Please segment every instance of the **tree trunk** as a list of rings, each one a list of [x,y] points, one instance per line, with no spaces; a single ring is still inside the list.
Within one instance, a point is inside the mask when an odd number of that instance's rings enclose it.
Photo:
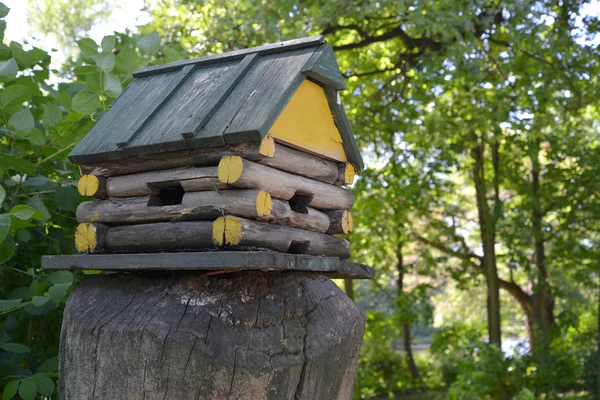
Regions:
[[[259,272],[239,272],[224,274],[119,274],[86,276],[73,290],[66,304],[61,335],[59,398],[68,400],[117,399],[213,399],[217,400],[234,399],[351,399],[355,372],[365,321],[364,315],[331,280],[319,274]]]
[[[407,365],[413,381],[420,381],[421,379],[420,373],[416,365],[412,351],[410,324],[407,319],[405,320],[402,327],[403,337],[403,345],[406,357]],[[396,253],[397,257],[397,269],[398,273],[397,290],[399,299],[404,295],[403,280],[405,273],[405,269],[403,257],[403,244],[401,241],[398,245]]]
[[[472,155],[474,163],[473,168],[473,180],[476,192],[477,207],[478,211],[480,232],[482,242],[483,254],[483,263],[487,284],[488,331],[490,343],[501,345],[501,331],[500,308],[499,285],[497,270],[495,248],[495,225],[494,221],[491,217],[487,197],[487,190],[485,178],[484,157],[485,148],[483,139],[480,140],[473,132],[473,137],[475,142],[472,151]]]
[[[533,143],[534,151],[531,157],[532,164],[531,177],[531,190],[532,194],[531,198],[532,210],[531,214],[534,243],[534,262],[535,266],[533,283],[532,304],[533,336],[533,342],[530,343],[533,351],[537,356],[539,360],[543,360],[547,354],[547,347],[549,344],[551,329],[555,324],[554,317],[554,299],[549,286],[545,252],[545,242],[543,230],[543,213],[541,205],[540,190],[540,164],[539,160],[540,140],[538,139]]]

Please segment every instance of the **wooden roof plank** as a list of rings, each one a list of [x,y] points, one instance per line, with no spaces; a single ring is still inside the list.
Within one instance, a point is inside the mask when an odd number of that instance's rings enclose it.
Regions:
[[[339,130],[342,138],[342,144],[346,154],[350,163],[353,164],[357,171],[362,171],[364,168],[362,157],[358,148],[345,112],[337,91],[329,87],[325,87],[324,90],[329,103],[330,108],[334,116],[335,123]]]
[[[260,55],[266,55],[281,52],[285,52],[303,48],[316,46],[324,42],[324,36],[319,35],[275,43],[267,44],[260,46],[228,52],[194,59],[184,60],[162,65],[146,67],[136,70],[133,74],[134,78],[138,78],[168,72],[176,71],[182,68],[183,66],[192,64],[197,66],[201,66],[239,60],[251,53],[256,53]]]
[[[229,63],[222,65],[196,68],[185,84],[179,88],[153,117],[140,135],[125,148],[126,153],[131,156],[156,152],[183,150],[189,148],[187,143],[182,134],[193,131],[198,125],[198,120],[203,118],[203,114],[210,111],[218,100],[216,95],[222,86],[231,79],[236,67],[236,63]],[[220,134],[213,133],[210,138],[210,143],[204,145],[218,146],[226,144]]]
[[[191,148],[201,148],[206,146],[212,136],[217,134],[222,135],[236,115],[246,100],[253,92],[258,83],[268,70],[275,57],[273,56],[264,56],[257,59],[250,67],[246,73],[229,95],[222,103],[205,125],[193,138],[186,140]]]
[[[127,143],[135,133],[157,109],[162,104],[163,100],[172,94],[172,89],[180,85],[187,76],[187,69],[178,72],[152,76],[145,79],[134,80],[131,84],[131,88],[125,91],[97,124],[70,154],[70,158],[76,162],[98,162],[116,158],[110,158],[111,153],[122,153],[119,144]]]
[[[313,80],[327,86],[332,87],[337,90],[344,90],[346,87],[345,82],[340,70],[332,48],[328,44],[324,43],[318,47],[306,64],[303,69],[302,72]]]
[[[297,50],[280,55],[273,60],[267,72],[260,80],[253,91],[243,104],[224,134],[225,141],[229,144],[261,140],[283,110],[304,79],[300,71],[314,52],[314,48]]]

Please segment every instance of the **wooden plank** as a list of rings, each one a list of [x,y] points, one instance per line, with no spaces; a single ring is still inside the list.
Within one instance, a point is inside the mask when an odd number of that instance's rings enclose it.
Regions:
[[[374,269],[364,265],[341,260],[335,257],[323,257],[284,253],[271,251],[220,251],[212,252],[145,253],[121,254],[58,255],[42,257],[42,268],[50,270],[84,270],[127,271],[178,270],[189,271],[242,270],[290,270],[316,272],[321,272],[347,278],[362,279],[372,279],[374,275]]]
[[[217,177],[217,167],[191,167],[186,168],[146,172],[142,173],[112,177],[108,178],[106,186],[106,192],[108,197],[126,197],[145,196],[154,194],[158,194],[160,187],[178,187],[181,181],[202,178],[213,178]]]
[[[166,74],[151,76],[147,78],[134,80],[129,87],[114,103],[110,109],[74,149],[68,157],[73,163],[91,163],[123,158],[127,156],[118,145],[127,142],[134,134],[156,111],[158,106],[171,95],[172,89],[177,87],[186,79],[188,69]]]
[[[302,71],[308,77],[323,85],[332,87],[336,90],[342,90],[346,89],[345,82],[340,70],[332,48],[328,44],[324,43],[319,46],[315,52],[305,65]]]
[[[156,153],[183,150],[189,148],[183,134],[194,131],[205,114],[209,113],[214,106],[216,101],[221,101],[215,97],[223,85],[231,79],[236,68],[234,62],[222,65],[216,65],[196,69],[185,83],[163,105],[156,113],[144,129],[124,150],[128,156],[134,156],[140,154]],[[223,146],[225,142],[219,133],[213,132],[210,136],[205,137],[205,145],[209,147]]]
[[[219,246],[250,246],[271,249],[277,251],[312,255],[319,256],[338,257],[346,260],[350,255],[350,243],[344,239],[316,232],[254,221],[234,216],[223,216],[213,222],[213,242]]]
[[[348,160],[353,164],[357,171],[362,171],[364,168],[364,164],[359,150],[340,98],[338,91],[325,86],[324,91],[337,126],[343,139],[342,143]]]
[[[231,51],[226,53],[217,54],[189,60],[184,60],[157,66],[146,67],[136,70],[133,74],[134,78],[138,78],[156,74],[161,74],[178,70],[187,65],[192,64],[199,66],[238,60],[252,53],[256,53],[260,55],[264,55],[295,50],[308,47],[314,47],[319,45],[324,42],[324,35],[314,36],[263,45],[256,47]]]
[[[233,186],[250,189],[258,189],[266,191],[275,197],[290,201],[295,195],[300,195],[306,199],[305,205],[320,209],[351,209],[354,199],[352,192],[346,189],[282,171],[244,159],[238,156],[225,156],[220,162],[218,168],[218,177],[222,182]]]
[[[231,144],[262,139],[266,134],[304,79],[301,70],[314,51],[314,47],[280,54],[269,65],[268,70],[245,100],[223,135],[227,143]]]

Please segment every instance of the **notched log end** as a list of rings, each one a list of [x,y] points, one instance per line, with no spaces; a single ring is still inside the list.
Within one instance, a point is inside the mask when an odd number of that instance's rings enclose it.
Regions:
[[[259,153],[267,157],[272,158],[274,157],[275,153],[275,142],[273,138],[269,135],[268,135],[260,142],[259,149]]]
[[[344,180],[347,185],[350,185],[354,183],[355,175],[356,171],[353,165],[349,163],[346,163],[345,168],[344,176]]]
[[[78,192],[83,196],[88,196],[103,197],[105,190],[106,181],[104,178],[100,178],[94,175],[88,174],[81,177],[78,183]]]
[[[228,245],[234,245],[239,244],[242,238],[242,224],[240,220],[232,216],[225,216],[217,218],[213,223],[212,234],[214,243],[219,246]]]
[[[75,234],[75,245],[77,250],[82,253],[93,251],[103,246],[102,245],[103,240],[102,236],[101,227],[91,223],[82,223],[78,225]]]
[[[259,191],[256,198],[256,209],[258,218],[265,217],[271,215],[272,207],[272,199],[269,193],[265,191]]]
[[[353,218],[351,214],[348,210],[344,210],[342,218],[342,227],[343,233],[347,234],[353,230]]]
[[[243,162],[241,156],[230,155],[226,155],[220,160],[218,167],[218,177],[221,182],[226,183],[235,183],[240,177],[242,173],[243,169]]]

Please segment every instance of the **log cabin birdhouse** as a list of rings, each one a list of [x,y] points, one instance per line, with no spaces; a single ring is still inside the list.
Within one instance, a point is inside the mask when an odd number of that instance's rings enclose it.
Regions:
[[[98,269],[110,268],[110,258],[94,255],[154,253],[204,252],[208,250],[247,251],[265,251],[337,258],[346,269],[351,245],[342,235],[352,230],[351,208],[354,200],[351,190],[343,187],[353,183],[356,172],[362,170],[363,163],[338,93],[345,85],[331,47],[319,36],[279,43],[141,69],[133,73],[134,79],[97,124],[69,155],[69,159],[80,166],[83,175],[78,184],[80,194],[99,198],[81,204],[77,211],[76,247],[82,253],[91,255],[82,264],[97,262]],[[190,254],[171,255],[170,266],[178,256],[188,266]],[[160,264],[157,260],[165,254],[151,258],[154,264]],[[370,270],[356,267],[361,275]],[[195,257],[216,257],[209,253]]]
[[[359,308],[328,278],[373,278],[373,268],[347,261],[351,247],[344,235],[352,230],[353,193],[347,188],[363,164],[338,94],[345,86],[332,50],[321,37],[312,37],[137,70],[131,83],[69,157],[83,171],[77,187],[82,195],[96,197],[78,205],[75,245],[80,254],[44,256],[42,266],[49,269],[87,269],[122,272],[85,276],[70,295],[65,308],[61,335],[59,392],[62,399],[236,399],[259,398],[290,399],[350,399],[366,317]]]

